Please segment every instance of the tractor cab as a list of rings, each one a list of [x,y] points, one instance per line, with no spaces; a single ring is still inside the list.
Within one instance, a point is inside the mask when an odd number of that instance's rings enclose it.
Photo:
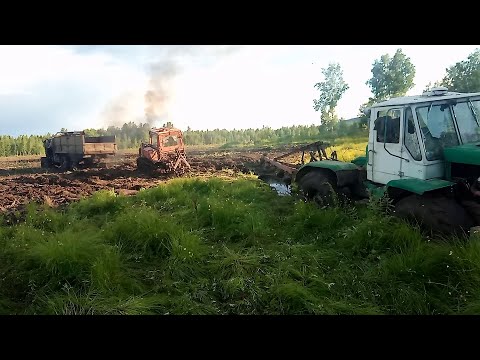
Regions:
[[[154,128],[149,131],[149,144],[152,145],[160,151],[163,152],[170,152],[175,151],[178,149],[182,149],[184,148],[182,132],[178,129],[168,128]]]
[[[435,88],[418,96],[412,96],[395,98],[373,105],[369,110],[369,138],[367,152],[367,179],[378,184],[386,184],[393,180],[413,178],[423,180],[445,178],[451,175],[450,162],[453,158],[464,163],[460,153],[467,154],[461,146],[473,147],[475,155],[470,150],[469,157],[476,156],[474,163],[480,163],[480,148],[475,144],[480,144],[480,93],[462,93],[448,92],[446,88]]]
[[[295,180],[305,197],[325,206],[334,203],[336,199],[361,200],[386,196],[392,201],[395,216],[413,220],[432,231],[446,233],[467,231],[473,226],[480,226],[480,93],[462,93],[450,92],[445,88],[435,88],[418,96],[399,97],[375,104],[365,112],[369,119],[369,136],[366,156],[354,160],[350,163],[330,160],[310,162],[301,166],[295,176]]]

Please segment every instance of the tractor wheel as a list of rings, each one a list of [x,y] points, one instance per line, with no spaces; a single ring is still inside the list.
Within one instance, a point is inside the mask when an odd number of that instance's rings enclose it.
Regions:
[[[41,168],[47,169],[51,166],[50,163],[49,159],[46,157],[41,157]]]
[[[90,168],[94,167],[95,161],[96,160],[92,157],[88,158],[85,158],[84,161],[84,167],[86,168]]]
[[[474,224],[473,219],[461,205],[453,199],[440,195],[410,195],[398,201],[394,207],[394,212],[395,216],[402,218],[408,221],[416,222],[424,229],[433,233],[438,233],[446,235],[457,234],[461,234],[467,232]]]
[[[61,160],[60,170],[61,169],[63,171],[67,171],[71,169],[71,164],[70,160],[68,156],[63,156]]]
[[[313,201],[320,206],[331,206],[336,204],[338,199],[337,189],[335,183],[332,179],[322,172],[312,171],[303,176],[299,181],[298,185],[306,199]]]

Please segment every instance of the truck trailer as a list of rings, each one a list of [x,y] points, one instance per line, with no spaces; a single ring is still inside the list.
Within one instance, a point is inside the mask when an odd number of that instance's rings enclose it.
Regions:
[[[85,135],[84,131],[75,131],[71,132],[59,132],[52,137],[44,140],[45,156],[41,158],[41,168],[58,168],[62,170],[74,170],[80,166],[88,167],[92,166],[100,160],[111,156],[115,156],[117,152],[116,136],[98,136],[94,137]]]

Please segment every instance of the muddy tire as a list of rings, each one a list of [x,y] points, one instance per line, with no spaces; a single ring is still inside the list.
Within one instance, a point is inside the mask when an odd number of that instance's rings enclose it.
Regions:
[[[61,159],[60,170],[63,171],[69,171],[71,168],[71,162],[68,156],[63,156]]]
[[[461,235],[469,231],[472,226],[474,226],[474,222],[472,218],[462,206],[457,202],[454,199],[439,195],[410,195],[398,201],[394,206],[394,215],[410,222],[418,223],[423,229],[433,233],[448,235],[455,234]]]
[[[324,173],[315,171],[312,171],[303,176],[299,181],[298,184],[306,200],[315,202],[320,206],[332,206],[338,203],[338,197],[336,185],[333,179],[332,179]]]
[[[41,168],[48,169],[51,165],[49,159],[46,157],[41,157]]]
[[[84,167],[86,168],[90,168],[94,167],[95,163],[95,159],[92,157],[88,158],[85,158],[84,161]]]

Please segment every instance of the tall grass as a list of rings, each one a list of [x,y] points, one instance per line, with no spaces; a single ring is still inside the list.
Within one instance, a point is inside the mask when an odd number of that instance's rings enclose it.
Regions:
[[[0,313],[7,314],[474,314],[480,313],[480,243],[458,238],[439,243],[423,237],[419,230],[387,215],[377,206],[360,208],[344,207],[320,209],[309,203],[297,202],[292,198],[278,196],[266,184],[248,176],[235,179],[175,179],[156,188],[141,191],[134,197],[118,196],[110,192],[100,192],[61,211],[30,205],[24,223],[0,228]]]

